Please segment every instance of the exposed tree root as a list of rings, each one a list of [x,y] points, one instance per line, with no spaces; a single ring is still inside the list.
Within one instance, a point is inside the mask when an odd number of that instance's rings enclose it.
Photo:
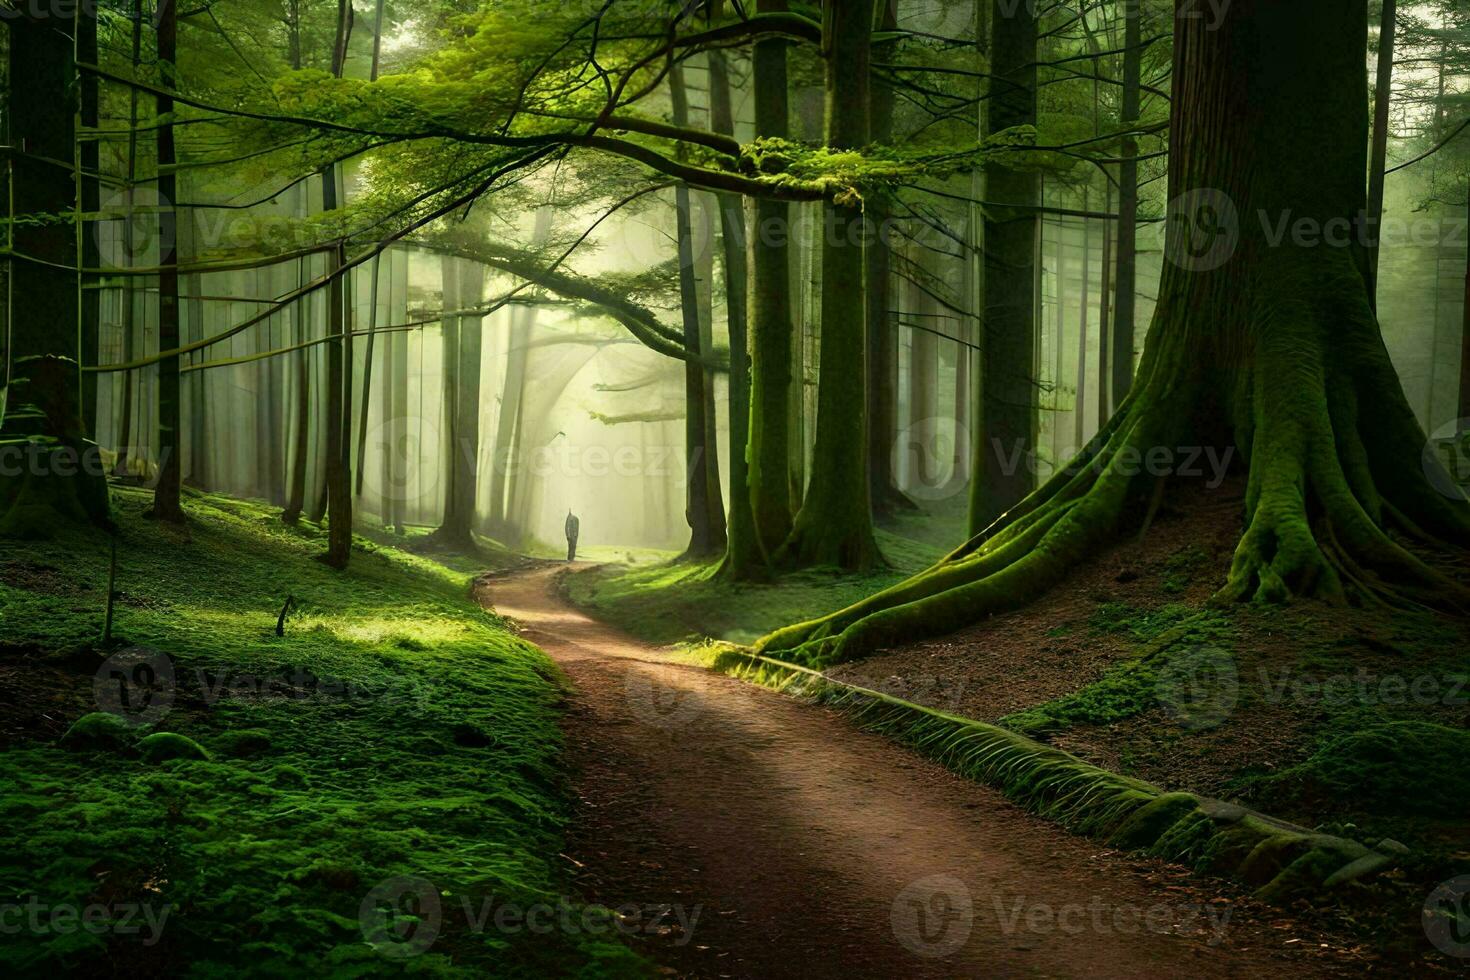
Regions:
[[[1250,471],[1242,536],[1218,602],[1282,602],[1295,597],[1470,611],[1470,591],[1407,550],[1385,530],[1391,523],[1424,545],[1470,546],[1470,506],[1437,491],[1425,474],[1424,437],[1406,403],[1374,320],[1364,304],[1345,303],[1354,286],[1339,267],[1309,268],[1317,276],[1309,286],[1290,272],[1267,276],[1261,292],[1275,301],[1256,303],[1247,332],[1252,352],[1235,370],[1210,373],[1184,366],[1199,361],[1189,329],[1156,330],[1134,394],[1079,458],[992,526],[922,573],[838,612],[775,632],[757,643],[757,650],[819,666],[848,660],[886,646],[946,634],[995,614],[1013,610],[1040,596],[1109,542],[1143,524],[1157,507],[1164,475],[1148,462],[1151,453],[1175,454],[1190,431],[1206,431],[1205,419],[1225,414]]]

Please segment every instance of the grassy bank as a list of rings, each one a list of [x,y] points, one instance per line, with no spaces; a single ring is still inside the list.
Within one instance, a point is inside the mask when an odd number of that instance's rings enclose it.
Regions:
[[[559,679],[549,660],[468,600],[469,574],[383,544],[362,541],[348,573],[335,573],[313,559],[323,546],[315,531],[285,529],[269,508],[212,497],[191,497],[188,535],[141,520],[145,496],[118,490],[116,645],[100,648],[108,565],[107,538],[90,530],[0,551],[0,904],[10,911],[0,964],[30,971],[318,974],[567,975],[591,968],[598,975],[636,972],[638,965],[605,929],[561,928],[536,933],[495,911],[561,906],[567,891],[559,854],[566,808],[558,762]],[[295,605],[278,637],[277,617],[289,596]]]
[[[879,544],[891,566],[867,575],[843,575],[831,570],[816,569],[784,576],[775,583],[727,583],[717,577],[719,561],[703,562],[613,563],[569,574],[564,583],[573,602],[596,617],[646,641],[661,644],[708,637],[744,644],[774,629],[856,601],[921,570],[943,553],[938,545],[879,531]]]

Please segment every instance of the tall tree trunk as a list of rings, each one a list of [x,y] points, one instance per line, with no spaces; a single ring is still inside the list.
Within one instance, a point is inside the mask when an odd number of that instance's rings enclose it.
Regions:
[[[1117,225],[1115,296],[1110,355],[1110,411],[1116,411],[1126,397],[1132,384],[1135,357],[1137,250],[1137,219],[1139,199],[1136,137],[1127,136],[1122,140],[1119,173],[1119,214]],[[1121,125],[1126,129],[1136,126],[1141,112],[1141,4],[1124,3],[1125,23]]]
[[[288,525],[296,525],[304,511],[310,463],[310,449],[311,388],[313,351],[304,347],[295,356],[295,385],[294,424],[292,428],[291,473],[281,520]],[[302,67],[299,6],[295,0],[290,0],[287,7],[288,62],[295,71]],[[311,304],[309,297],[292,304],[291,315],[297,327],[293,339],[298,345],[310,340]],[[305,217],[310,208],[307,184],[303,182],[296,187],[294,217]],[[308,259],[300,258],[296,263],[298,289],[307,283]]]
[[[40,261],[11,260],[9,270],[13,292],[26,301],[13,305],[5,354],[5,398],[0,403],[0,450],[28,458],[0,470],[0,537],[38,537],[50,535],[66,520],[109,524],[108,493],[95,446],[88,442],[81,414],[83,386],[78,361],[80,350],[76,221],[54,220],[17,223],[12,232],[15,252]],[[72,159],[77,89],[72,35],[79,17],[92,17],[96,9],[84,4],[37,13],[16,9],[8,20],[8,143],[28,150],[11,156],[11,199],[17,216],[71,216],[77,205],[71,174],[48,161]]]
[[[1079,296],[1079,325],[1074,416],[1074,450],[1079,452],[1086,442],[1087,377],[1090,301],[1091,251],[1091,238],[1092,220],[1083,216],[1080,261]],[[1089,194],[1084,187],[1082,211],[1086,212],[1090,205]]]
[[[757,534],[751,502],[747,449],[749,442],[751,401],[748,314],[748,290],[747,233],[743,200],[738,195],[722,194],[717,197],[720,210],[727,325],[730,347],[730,369],[728,383],[730,467],[726,555],[721,571],[727,579],[738,581],[762,576],[766,567]],[[724,53],[713,50],[709,55],[711,128],[716,132],[732,136],[736,135],[728,67]]]
[[[359,411],[360,416],[355,484],[355,494],[360,497],[363,491],[372,387],[374,356],[379,306],[379,291],[382,253],[373,256],[371,263],[368,337],[365,349],[362,389]],[[369,81],[377,81],[380,65],[382,34],[385,6],[385,0],[376,0],[374,23],[372,63],[370,69]]]
[[[138,148],[139,91],[129,88],[129,130],[127,143],[126,178],[124,189],[124,222],[121,231],[124,268],[133,265],[135,206]],[[132,450],[135,377],[132,371],[122,371],[120,384],[122,404],[117,441],[114,474],[120,478],[128,475]],[[121,291],[122,316],[121,321],[123,360],[127,362],[133,360],[136,331],[136,303],[135,276],[123,276]],[[140,64],[143,14],[141,0],[132,0],[131,66],[135,74]]]
[[[1374,95],[1374,116],[1370,157],[1367,214],[1370,223],[1366,240],[1366,264],[1369,302],[1376,310],[1381,231],[1385,193],[1387,146],[1389,134],[1389,119],[1392,100],[1392,82],[1396,32],[1396,0],[1382,0],[1376,80]]]
[[[686,516],[691,536],[685,557],[700,558],[720,553],[726,546],[723,515],[712,486],[711,465],[715,459],[716,446],[709,444],[705,372],[697,360],[685,361],[686,440]],[[704,352],[692,233],[690,192],[686,184],[680,184],[675,189],[676,227],[684,346],[697,356]],[[688,125],[688,104],[682,69],[675,66],[669,76],[674,125]]]
[[[874,538],[867,463],[865,329],[853,326],[865,324],[864,251],[860,245],[871,236],[860,207],[829,202],[823,208],[821,328],[817,421],[811,476],[804,501],[778,560],[799,567],[821,565],[851,570],[869,570],[883,561]],[[873,0],[829,0],[824,5],[823,51],[826,62],[826,146],[838,150],[861,148],[869,141],[869,102]]]
[[[100,139],[94,134],[99,124],[99,81],[96,75],[89,72],[80,74],[81,98],[79,122],[89,133],[80,140],[78,158],[81,168],[81,211],[95,216],[101,208],[100,181]],[[95,366],[99,359],[101,321],[101,294],[96,277],[83,274],[82,278],[81,307],[81,360],[84,365]],[[79,14],[77,20],[76,53],[80,63],[98,64],[98,25],[95,15]],[[97,431],[98,376],[94,373],[83,374],[82,417],[85,431],[93,438]],[[82,266],[94,270],[101,262],[94,222],[84,222],[79,229],[82,245]]]
[[[1470,248],[1467,248],[1464,299],[1462,319],[1462,336],[1461,365],[1458,398],[1458,419],[1470,419]],[[1467,203],[1467,222],[1470,222],[1470,203]]]
[[[1111,414],[1110,401],[1111,309],[1113,299],[1112,284],[1114,261],[1114,222],[1110,219],[1102,221],[1103,231],[1099,299],[1099,318],[1098,339],[1099,355],[1097,397],[1097,417],[1100,426]],[[1105,182],[1105,202],[1104,213],[1111,213],[1113,207],[1112,182]]]
[[[791,217],[788,203],[758,198],[749,203],[750,276],[749,308],[751,399],[748,451],[751,507],[760,548],[769,558],[784,541],[792,527],[793,501],[791,486],[790,449],[793,323],[791,296]],[[766,38],[752,45],[755,131],[758,138],[786,138],[789,134],[789,103],[786,41]],[[759,13],[785,11],[785,0],[758,0]]]
[[[339,245],[328,253],[328,275],[332,277],[329,288],[328,334],[333,338],[326,346],[327,363],[325,461],[325,489],[327,497],[328,549],[322,560],[332,567],[340,569],[347,567],[350,556],[353,517],[350,481],[350,448],[346,421],[350,414],[347,406],[351,369],[347,332],[347,292],[341,270],[346,260],[345,245]],[[332,66],[334,76],[342,76],[352,24],[351,0],[339,0],[337,33]],[[329,164],[321,173],[324,212],[338,208],[337,166]]]
[[[1170,217],[1160,298],[1133,392],[1080,457],[985,534],[978,535],[927,571],[829,617],[781,630],[757,648],[823,665],[901,641],[942,634],[1035,599],[1126,529],[1144,523],[1164,477],[1212,486],[1172,447],[1209,446],[1217,460],[1238,451],[1249,465],[1244,529],[1220,600],[1283,601],[1293,596],[1373,597],[1395,605],[1470,610],[1470,591],[1406,549],[1385,531],[1392,526],[1421,545],[1470,549],[1470,506],[1436,462],[1423,460],[1424,433],[1405,397],[1368,300],[1361,249],[1273,239],[1269,229],[1288,215],[1326,229],[1359,219],[1366,207],[1368,112],[1362,54],[1367,34],[1367,0],[1235,0],[1215,29],[1190,18],[1179,18],[1174,54],[1175,104],[1170,137]]]
[[[898,486],[893,464],[894,442],[898,435],[897,410],[897,318],[894,312],[892,258],[888,228],[891,221],[891,207],[881,196],[876,196],[867,203],[868,218],[879,233],[868,240],[866,252],[866,302],[868,414],[868,450],[869,489],[874,514],[883,517],[900,510],[912,510],[914,505]],[[895,95],[891,84],[881,75],[874,75],[871,93],[871,141],[880,146],[893,140]],[[879,12],[879,31],[897,31],[896,3],[883,3]],[[897,40],[884,40],[873,44],[873,61],[886,63],[893,61]]]
[[[180,327],[178,227],[175,136],[172,120],[174,101],[170,94],[157,95],[158,134],[157,146],[160,261],[158,342],[160,350],[172,350],[180,347]],[[155,519],[176,523],[185,521],[180,498],[182,482],[182,404],[180,384],[180,357],[176,355],[161,359],[157,366],[159,471],[150,515]],[[162,76],[159,93],[169,93],[177,84],[177,0],[161,0],[157,23],[157,54]]]
[[[985,209],[986,294],[982,383],[984,389],[981,418],[977,419],[969,525],[976,534],[1020,502],[1034,485],[1036,411],[1034,288],[1037,228],[1038,182],[1035,174],[1007,168],[1002,161],[987,168],[987,199],[998,205]],[[993,0],[991,20],[991,90],[988,124],[991,134],[1037,123],[1037,28],[1034,6]]]
[[[449,479],[446,489],[444,515],[437,536],[441,544],[469,552],[476,548],[472,533],[478,495],[479,424],[482,340],[482,317],[457,316],[445,319],[445,417],[448,429]],[[473,310],[483,302],[483,266],[462,259],[445,257],[445,309]]]

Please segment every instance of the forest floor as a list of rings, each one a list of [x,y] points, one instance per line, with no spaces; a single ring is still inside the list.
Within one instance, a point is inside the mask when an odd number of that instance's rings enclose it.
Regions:
[[[189,493],[187,531],[142,520],[148,494],[118,488],[113,509],[120,526],[114,644],[100,643],[108,581],[108,539],[99,532],[73,528],[48,541],[3,544],[0,558],[0,966],[16,975],[400,975],[409,967],[426,975],[646,975],[608,921],[575,902],[561,836],[570,811],[558,727],[564,680],[551,662],[470,599],[471,569],[513,563],[510,556],[489,554],[452,560],[458,571],[401,548],[357,539],[349,571],[336,573],[317,560],[326,538],[314,524],[288,529],[268,505]],[[531,928],[532,912],[572,927]],[[277,636],[277,616],[290,595],[296,602]]]
[[[587,617],[567,604],[558,581],[565,565],[482,579],[480,597],[558,661],[575,687],[564,725],[579,805],[568,846],[585,898],[610,908],[666,909],[661,928],[635,933],[635,949],[683,976],[708,977],[1201,976],[1319,976],[1361,972],[1370,961],[1357,945],[1255,902],[1228,884],[1197,878],[1182,868],[1107,851],[1013,805],[996,791],[964,779],[882,737],[862,732],[839,714],[670,659],[667,652]]]
[[[1386,837],[1411,848],[1401,867],[1334,899],[1331,919],[1393,957],[1451,969],[1470,969],[1470,961],[1449,959],[1428,945],[1419,912],[1436,884],[1470,872],[1470,770],[1454,762],[1470,755],[1470,646],[1465,623],[1436,616],[1298,602],[1282,608],[1209,609],[1206,602],[1222,583],[1239,532],[1240,488],[1229,483],[1216,492],[1165,507],[1143,539],[1130,538],[1080,568],[1047,597],[1022,611],[993,618],[952,636],[891,649],[828,670],[829,676],[957,715],[1011,727],[1105,768],[1165,787],[1230,799],[1278,817],[1373,844]],[[579,605],[647,640],[748,637],[840,607],[892,579],[846,578],[804,572],[796,585],[746,586],[713,596],[657,588],[659,581],[694,573],[677,566],[591,569],[569,576],[565,592]],[[1179,624],[1189,624],[1184,640],[1160,651],[1151,642]]]

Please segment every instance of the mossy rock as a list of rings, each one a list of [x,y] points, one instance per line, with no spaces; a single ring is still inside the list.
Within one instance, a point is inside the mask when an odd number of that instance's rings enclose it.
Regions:
[[[242,758],[255,757],[269,752],[275,747],[269,732],[262,729],[242,729],[228,731],[215,738],[212,743],[215,751],[223,755]]]
[[[59,744],[72,750],[131,751],[138,739],[139,731],[118,715],[107,712],[93,712],[83,716],[73,723],[62,736]]]
[[[1108,844],[1124,849],[1139,849],[1151,847],[1160,840],[1171,827],[1199,809],[1199,798],[1187,793],[1168,793],[1160,796],[1134,813],[1109,838]]]
[[[156,763],[174,759],[210,760],[211,756],[203,746],[184,735],[170,732],[158,732],[144,738],[137,743],[137,749],[146,762]]]

